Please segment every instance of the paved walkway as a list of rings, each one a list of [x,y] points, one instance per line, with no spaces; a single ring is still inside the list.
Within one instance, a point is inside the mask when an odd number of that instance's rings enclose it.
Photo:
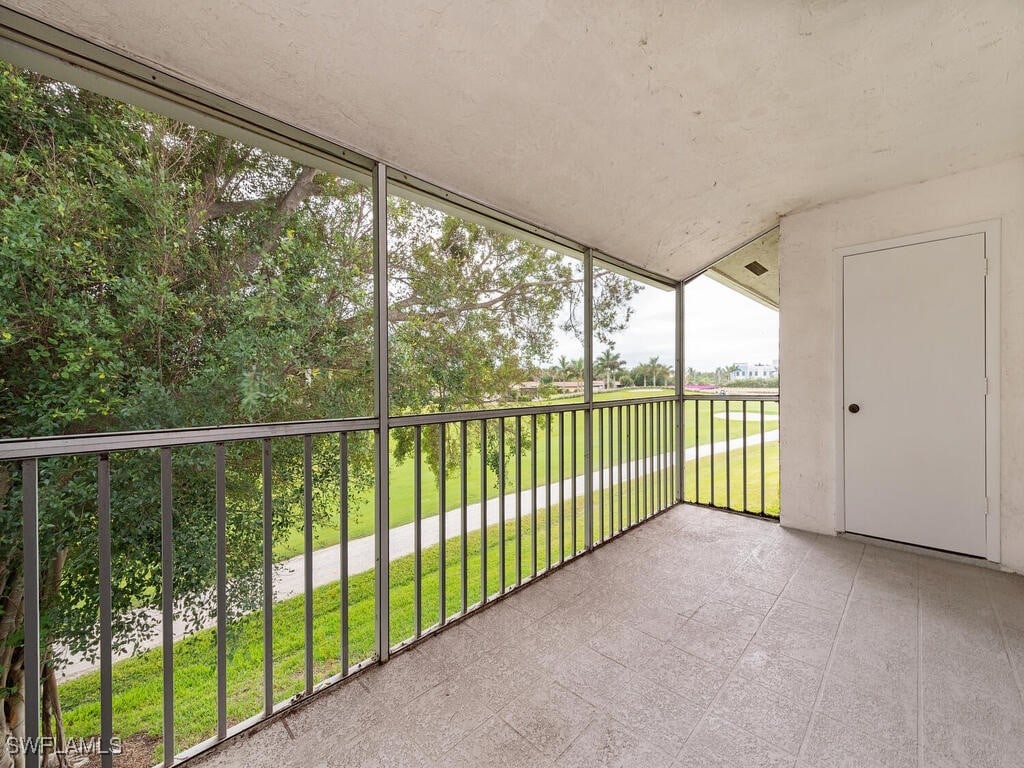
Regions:
[[[299,555],[277,564],[274,577],[275,602],[304,594],[304,555]],[[620,482],[633,480],[658,470],[658,456],[631,462],[593,474],[593,488],[614,486]],[[340,543],[313,551],[313,588],[337,581],[340,577]],[[373,569],[375,562],[375,540],[373,535],[351,540],[348,547],[350,576]],[[390,529],[390,561],[415,552],[415,523],[410,523]],[[585,474],[575,477],[576,497],[573,496],[573,479],[551,483],[551,506],[558,505],[560,497],[566,503],[584,495]],[[426,549],[439,543],[439,518],[435,515],[421,521],[421,548]],[[742,448],[744,440],[739,438],[699,446],[699,458]],[[62,672],[63,679],[73,678],[97,668],[99,664],[77,656]],[[447,540],[461,537],[461,506],[447,512],[445,518]],[[467,504],[467,533],[480,530],[483,510],[480,503]],[[535,498],[533,488],[518,493],[524,520],[533,515]],[[499,497],[488,499],[486,507],[487,526],[500,523]],[[517,493],[505,495],[506,521],[515,520]],[[536,495],[537,511],[548,507],[547,485],[539,485]],[[160,646],[161,640],[158,627],[151,638],[139,646],[141,650]],[[187,634],[185,622],[175,621],[174,640],[180,640]],[[764,432],[765,444],[778,441],[779,429]],[[660,457],[666,469],[674,464],[675,455],[673,451]],[[685,451],[685,462],[698,458],[698,447],[691,447]],[[747,446],[754,447],[761,443],[760,434],[747,435]],[[204,627],[214,626],[216,622],[212,616]],[[119,659],[132,655],[126,652],[115,657]]]

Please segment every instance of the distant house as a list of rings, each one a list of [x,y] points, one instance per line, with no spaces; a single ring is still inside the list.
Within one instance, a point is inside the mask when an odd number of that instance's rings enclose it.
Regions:
[[[757,363],[753,364],[749,363],[743,363],[737,364],[730,376],[730,380],[755,379],[775,379],[778,375],[778,361],[776,360],[771,364]]]

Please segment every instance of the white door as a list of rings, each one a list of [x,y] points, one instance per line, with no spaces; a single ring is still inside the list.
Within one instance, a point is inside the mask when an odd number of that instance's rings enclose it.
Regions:
[[[985,309],[985,236],[979,233],[846,256],[844,262],[845,517],[847,531],[981,557],[986,554]]]

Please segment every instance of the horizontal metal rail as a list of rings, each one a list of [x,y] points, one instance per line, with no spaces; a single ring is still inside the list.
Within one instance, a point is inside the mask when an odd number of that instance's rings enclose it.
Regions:
[[[0,439],[0,461],[61,456],[82,455],[243,441],[260,439],[360,432],[379,429],[379,420],[372,417],[184,428]],[[573,403],[512,407],[467,411],[394,416],[389,419],[389,427],[459,423],[534,414],[561,413],[623,404],[665,402],[675,400],[673,395],[617,401],[603,401],[590,404]]]
[[[690,401],[699,401],[703,402],[710,401],[735,402],[757,402],[761,401],[768,402],[779,402],[779,394],[755,395],[699,395],[685,394],[683,400]]]
[[[675,401],[674,395],[620,400],[598,401],[591,403],[562,403],[528,406],[514,406],[490,409],[441,413],[431,413],[390,417],[389,422],[390,427],[406,427],[431,424],[472,422],[487,419],[512,418],[516,416],[567,413],[573,411],[583,412],[589,410],[620,405]]]
[[[20,460],[33,457],[37,458],[105,453],[158,448],[164,448],[287,437],[299,437],[310,435],[348,433],[378,429],[378,421],[374,418],[353,418],[349,419],[335,419],[178,429],[146,430],[128,432],[20,438],[0,440],[0,460]]]

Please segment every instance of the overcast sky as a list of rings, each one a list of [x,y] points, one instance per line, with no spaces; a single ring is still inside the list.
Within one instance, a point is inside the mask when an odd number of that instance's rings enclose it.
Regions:
[[[686,365],[702,372],[735,363],[771,363],[778,358],[778,311],[769,308],[705,276],[701,276],[687,285],[685,307],[686,311],[685,338]]]
[[[701,371],[724,367],[734,363],[769,363],[778,358],[778,313],[706,277],[700,277],[688,284],[686,292],[686,366]],[[615,336],[615,348],[630,366],[658,357],[667,364],[674,365],[675,356],[674,335],[675,291],[665,291],[645,285],[641,292],[632,299],[633,314],[628,328]],[[582,349],[575,339],[559,338],[551,360],[556,360],[562,355],[572,359],[582,357]],[[595,343],[595,355],[600,354],[604,347]]]

